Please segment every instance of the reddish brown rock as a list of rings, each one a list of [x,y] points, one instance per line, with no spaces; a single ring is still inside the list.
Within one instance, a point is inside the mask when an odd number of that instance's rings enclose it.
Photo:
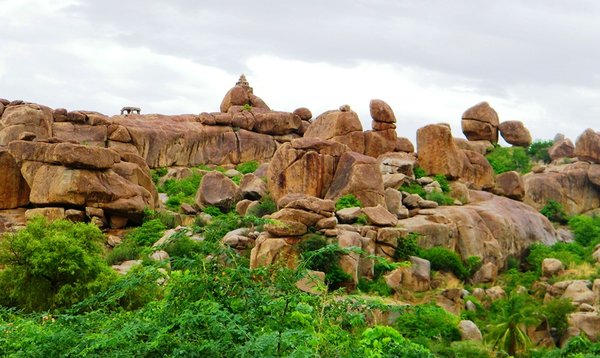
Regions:
[[[295,221],[285,220],[277,220],[277,221],[270,223],[265,224],[264,227],[265,230],[274,237],[282,237],[299,236],[304,235],[307,231],[307,227],[303,223]]]
[[[382,122],[372,121],[372,129],[375,131],[379,131],[394,130],[396,129],[396,125],[393,123],[388,123]]]
[[[267,194],[267,187],[265,182],[258,177],[251,173],[250,173],[243,176],[240,182],[239,188],[241,194],[243,198],[253,200],[257,200],[261,198]]]
[[[499,120],[496,111],[486,102],[482,102],[466,110],[463,114],[461,123],[463,132],[468,140],[488,140],[493,143],[497,143],[498,139],[498,130]]]
[[[480,154],[485,155],[489,149],[493,146],[491,142],[487,140],[473,141],[467,140],[460,138],[454,138],[455,143],[459,149],[468,150],[474,151]]]
[[[52,128],[53,114],[51,109],[47,107],[35,104],[20,104],[6,107],[0,119],[0,145],[7,145],[12,141],[18,139],[19,135],[24,132],[30,132],[35,134],[37,138],[48,138],[52,136]]]
[[[302,125],[300,117],[292,113],[271,111],[269,112],[254,114],[255,122],[253,127],[253,131],[264,134],[279,135],[289,134],[298,130]]]
[[[66,122],[67,120],[67,110],[63,108],[58,108],[53,110],[53,116],[54,122]]]
[[[514,171],[509,171],[496,176],[496,186],[495,190],[496,194],[501,195],[517,200],[522,200],[525,194],[525,186],[521,176],[518,172]]]
[[[87,146],[94,146],[105,147],[107,136],[107,126],[78,125],[68,122],[60,122],[56,123],[53,123],[53,137],[57,138],[62,141],[74,141]]]
[[[366,216],[369,224],[377,226],[396,226],[398,222],[397,216],[391,213],[382,205],[379,205],[375,207],[365,207],[361,210]]]
[[[391,152],[395,151],[397,135],[395,129],[389,129],[382,131],[368,131],[364,133],[365,144],[364,147],[364,154],[372,157],[376,158],[385,153]]]
[[[570,139],[564,139],[554,142],[551,148],[548,149],[548,154],[552,160],[556,160],[560,158],[573,158],[575,155],[575,146]]]
[[[527,147],[531,144],[532,140],[531,135],[529,131],[524,125],[521,121],[505,121],[499,124],[498,129],[503,139],[508,143],[515,146]]]
[[[29,195],[30,191],[26,181],[22,176],[19,166],[12,155],[8,151],[6,148],[0,147],[0,201],[0,209],[11,209],[27,205],[29,202]]]
[[[317,117],[317,118],[306,131],[304,138],[316,138],[330,140],[345,144],[352,150],[360,153],[364,153],[364,135],[361,123],[356,113],[352,111],[327,111]]]
[[[588,170],[588,178],[590,182],[598,188],[600,188],[600,164],[591,164]]]
[[[303,194],[288,194],[279,200],[277,204],[279,208],[284,208],[297,209],[311,212],[325,216],[332,216],[335,209],[335,202],[331,200],[326,200]]]
[[[397,137],[396,142],[395,151],[410,153],[411,153],[415,152],[413,143],[407,138],[403,137]]]
[[[387,103],[382,100],[376,99],[372,99],[369,106],[370,108],[370,114],[373,120],[377,122],[392,123],[396,123],[396,119],[392,109]]]
[[[312,117],[312,113],[309,109],[304,107],[297,108],[299,109],[294,110],[293,114],[297,115],[301,120],[305,121],[309,121]]]
[[[487,160],[484,156],[474,151],[465,150],[463,151],[465,159],[463,167],[463,171],[460,177],[461,180],[469,184],[470,188],[478,190],[485,189],[490,189],[494,187],[494,174],[493,169]]]
[[[131,135],[130,135],[128,130],[124,126],[118,125],[113,124],[113,125],[108,126],[108,139],[119,142],[127,143],[131,142]]]
[[[353,152],[345,152],[340,158],[333,179],[325,197],[327,199],[336,200],[342,196],[348,194],[352,194],[356,196],[364,206],[375,206],[380,205],[385,206],[385,201],[383,180],[378,167],[377,162],[374,158],[366,156]]]
[[[241,194],[237,185],[223,174],[217,171],[213,171],[204,175],[200,184],[196,197],[195,202],[199,207],[203,208],[207,206],[215,206],[226,212],[230,210],[241,198]]]
[[[39,142],[17,141],[12,141],[9,146],[10,153],[14,156],[17,161],[33,161],[66,166],[72,168],[99,169],[108,169],[113,167],[115,163],[120,162],[120,155],[116,152],[107,148],[91,147],[69,143],[65,143],[51,144]]]
[[[267,184],[272,197],[276,201],[287,194],[292,193],[301,193],[320,198],[324,198],[334,177],[340,156],[347,151],[349,147],[333,141],[320,140],[315,138],[301,138],[282,145],[275,153],[270,163],[267,173]]]
[[[453,139],[450,128],[447,125],[433,124],[418,129],[417,134],[417,154],[420,167],[424,169],[429,174],[441,174],[449,176],[453,178],[459,178],[463,173],[465,162],[464,154],[457,148]]]
[[[294,246],[295,240],[291,240],[282,238],[272,238],[268,235],[261,234],[256,241],[254,248],[252,248],[250,256],[250,268],[253,269],[278,263],[293,269],[296,268],[300,256]]]
[[[231,106],[242,106],[246,104],[250,105],[250,100],[249,93],[248,89],[242,86],[236,85],[227,92],[221,103],[220,108],[221,112],[227,113]]]
[[[596,132],[591,129],[587,129],[577,138],[575,146],[575,155],[581,160],[588,161],[594,163],[600,163],[600,133]]]

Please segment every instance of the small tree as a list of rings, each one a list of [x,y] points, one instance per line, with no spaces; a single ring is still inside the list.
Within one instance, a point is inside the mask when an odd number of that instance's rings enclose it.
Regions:
[[[50,309],[69,305],[79,301],[107,286],[114,279],[115,275],[102,259],[102,249],[103,235],[95,225],[81,223],[75,224],[62,220],[48,223],[44,218],[33,218],[24,230],[5,235],[0,242],[0,264],[4,266],[4,270],[0,271],[0,289],[2,293],[0,300],[1,305],[17,307],[29,311]]]

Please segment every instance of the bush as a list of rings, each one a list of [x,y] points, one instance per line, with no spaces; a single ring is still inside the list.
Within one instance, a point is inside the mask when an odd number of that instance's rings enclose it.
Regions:
[[[574,235],[576,242],[583,246],[589,246],[596,243],[600,240],[600,217],[591,217],[583,215],[578,215],[571,218],[568,223],[570,228]]]
[[[509,293],[511,292],[519,286],[522,286],[528,288],[532,287],[532,284],[539,279],[540,275],[538,271],[533,271],[521,272],[515,268],[511,268],[499,276],[499,282],[501,282],[506,292]]]
[[[586,249],[577,243],[566,243],[560,242],[551,246],[547,246],[540,243],[536,243],[531,246],[526,260],[531,270],[541,274],[541,265],[543,260],[547,258],[554,258],[559,260],[567,267],[574,264],[581,264],[586,260],[587,256]]]
[[[338,199],[336,202],[335,207],[336,211],[338,211],[345,208],[358,207],[362,207],[362,203],[352,194],[346,194]]]
[[[404,338],[398,331],[391,327],[387,326],[375,326],[365,330],[360,341],[361,349],[361,356],[366,357],[390,357],[425,358],[435,357],[429,350],[422,346]]]
[[[433,177],[433,178],[436,182],[437,181],[441,188],[444,194],[445,193],[449,193],[451,190],[449,183],[445,175],[439,174],[438,174]]]
[[[532,160],[536,162],[541,161],[545,163],[550,163],[551,159],[547,151],[553,146],[554,142],[553,140],[536,140],[529,146],[527,150],[527,154],[531,157]]]
[[[438,205],[443,206],[448,206],[453,205],[455,200],[451,197],[443,193],[443,192],[432,191],[428,193],[427,192],[424,198],[427,200],[435,201]]]
[[[378,277],[371,280],[366,279],[363,277],[359,278],[359,281],[357,286],[360,291],[371,294],[375,294],[384,297],[393,295],[393,291],[387,284],[383,276]]]
[[[168,171],[167,168],[157,168],[155,169],[151,169],[150,172],[152,180],[153,181],[155,185],[157,185],[160,178],[166,175]]]
[[[0,272],[0,304],[10,307],[17,307],[26,311],[47,310],[71,305],[87,297],[105,287],[115,279],[114,274],[105,263],[102,256],[104,238],[100,230],[92,224],[74,223],[62,220],[49,223],[43,218],[38,217],[31,220],[26,227],[18,232],[4,235],[0,242],[0,264],[5,267]]]
[[[269,196],[264,196],[259,200],[259,204],[247,211],[246,215],[255,216],[260,218],[266,215],[269,215],[277,211],[277,205],[273,199]]]
[[[140,227],[134,229],[124,236],[124,240],[109,253],[106,258],[106,262],[110,265],[117,264],[127,260],[134,260],[139,258],[144,248],[152,245],[162,237],[167,227],[158,218],[144,222]]]
[[[423,305],[407,306],[403,312],[399,315],[393,326],[405,337],[420,343],[423,339],[425,344],[430,343],[430,341],[444,342],[448,343],[460,339],[460,333],[458,329],[459,318],[447,312],[443,308],[430,304]]]
[[[443,247],[435,247],[428,249],[421,249],[418,256],[430,261],[432,269],[440,271],[451,272],[458,278],[462,280],[468,278],[470,273],[465,267],[462,261],[456,252]]]
[[[236,170],[243,174],[245,174],[254,173],[258,168],[260,164],[256,161],[248,161],[250,162],[241,163],[236,166]]]
[[[557,337],[562,337],[568,327],[568,316],[577,309],[571,302],[570,299],[564,298],[554,298],[545,303],[544,304],[541,309],[541,313],[546,319],[550,328],[555,328]]]
[[[424,199],[427,194],[425,190],[424,190],[422,186],[415,182],[411,182],[413,183],[402,185],[398,190],[402,192],[403,191],[412,194],[416,194],[422,197]]]
[[[418,241],[419,235],[418,233],[414,233],[410,232],[406,238],[399,237],[397,242],[397,246],[394,255],[394,260],[408,260],[410,256],[414,256],[418,255],[419,251]]]
[[[413,174],[414,172],[415,179],[418,179],[426,176],[427,174],[425,170],[419,166],[415,166],[413,169]]]
[[[325,279],[328,286],[335,288],[340,284],[346,282],[351,279],[351,276],[345,273],[341,268],[339,264],[339,259],[346,252],[337,245],[332,244],[328,244],[327,240],[324,236],[313,234],[304,238],[298,245],[298,249],[301,254],[302,259],[307,263],[307,268],[312,270],[321,271],[326,274]]]
[[[172,179],[167,179],[161,188],[161,191],[167,194],[169,198],[166,204],[169,209],[177,211],[182,203],[193,204],[195,200],[195,196],[200,184],[202,177],[201,173],[194,172],[191,176],[180,180]]]
[[[555,222],[562,224],[566,224],[568,222],[568,218],[563,206],[559,203],[553,200],[548,200],[546,205],[540,210],[540,213],[548,218],[550,221]]]
[[[495,174],[499,174],[510,171],[516,171],[525,174],[531,170],[531,166],[530,159],[523,147],[497,147],[490,153],[486,155],[486,157],[493,169]]]

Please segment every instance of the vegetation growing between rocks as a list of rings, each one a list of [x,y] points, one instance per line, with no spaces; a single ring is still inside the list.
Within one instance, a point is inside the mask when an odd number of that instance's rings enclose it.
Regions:
[[[562,205],[554,200],[548,200],[546,205],[540,210],[540,213],[545,216],[551,221],[561,224],[566,224],[568,221],[568,217]]]
[[[195,200],[195,196],[203,176],[198,171],[194,171],[191,176],[179,180],[175,179],[169,179],[165,181],[163,185],[159,188],[159,192],[165,192],[169,197],[165,205],[171,210],[178,211],[182,203],[193,204]]]
[[[536,140],[527,148],[527,153],[531,158],[535,162],[542,162],[547,164],[551,162],[551,159],[547,151],[553,146],[554,142],[553,140]]]
[[[346,208],[357,207],[362,207],[362,204],[359,199],[358,199],[352,194],[346,194],[338,199],[335,204],[335,208],[337,212],[338,211]]]
[[[492,167],[496,175],[510,171],[516,171],[522,174],[528,173],[531,169],[530,157],[527,154],[526,150],[521,147],[499,147],[499,146],[485,156]]]
[[[256,161],[251,161],[247,162],[241,163],[236,166],[236,170],[240,172],[241,174],[245,174],[254,173],[258,168],[260,164]]]

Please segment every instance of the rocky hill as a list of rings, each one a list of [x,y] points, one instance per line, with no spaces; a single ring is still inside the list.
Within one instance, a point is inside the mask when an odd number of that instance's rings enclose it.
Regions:
[[[352,291],[365,280],[376,280],[377,256],[390,262],[401,261],[398,255],[409,241],[415,239],[420,249],[447,248],[465,262],[476,259],[477,263],[469,275],[470,284],[495,284],[499,273],[509,268],[511,260],[524,258],[534,244],[551,245],[574,240],[568,228],[553,223],[539,211],[554,202],[566,215],[591,214],[600,211],[600,133],[588,128],[574,141],[558,136],[548,147],[549,160],[535,162],[531,171],[499,170],[490,154],[499,153],[498,136],[511,145],[509,163],[518,162],[516,155],[532,144],[532,136],[521,121],[501,121],[492,106],[484,102],[467,109],[462,116],[462,129],[466,138],[453,138],[449,124],[428,124],[417,131],[416,149],[408,139],[398,136],[397,120],[390,106],[382,100],[371,100],[372,130],[364,130],[357,115],[347,104],[314,117],[304,106],[290,113],[271,110],[242,77],[222,100],[219,112],[170,116],[154,114],[127,114],[108,116],[92,111],[52,109],[42,105],[0,99],[0,232],[19,230],[34,216],[93,223],[110,235],[109,246],[117,246],[124,228],[139,225],[150,210],[158,212],[185,226],[211,220],[215,209],[267,220],[263,228],[231,228],[220,240],[242,254],[249,251],[251,268],[280,263],[295,268],[302,259],[303,246],[314,233],[343,249],[358,248],[340,255],[339,266],[347,276],[341,285]],[[385,279],[393,290],[428,291],[441,285],[431,274],[430,260],[411,255],[412,266],[392,270]],[[456,313],[466,308],[460,292],[457,297],[447,290],[436,298],[441,306]],[[184,179],[197,178],[190,193],[169,192],[169,185]],[[582,312],[596,309],[598,295],[595,281],[591,300],[577,301]],[[563,296],[574,281],[557,288],[547,288],[548,295]],[[580,284],[579,293],[592,292],[591,281]],[[134,263],[128,261],[114,268],[125,273]],[[250,161],[258,166],[249,172],[239,169]],[[167,253],[156,249],[153,258],[169,258]],[[584,323],[572,323],[574,329],[586,330]],[[494,290],[481,294],[493,298]],[[272,210],[262,210],[271,202]]]

